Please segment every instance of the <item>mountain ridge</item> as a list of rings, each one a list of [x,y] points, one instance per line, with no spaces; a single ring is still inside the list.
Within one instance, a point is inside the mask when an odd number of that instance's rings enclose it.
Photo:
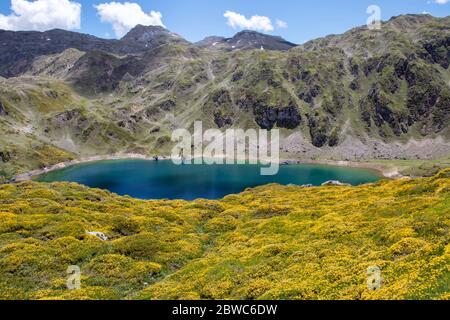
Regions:
[[[279,36],[275,36],[262,33],[256,31],[244,30],[237,33],[231,38],[216,36],[211,36],[194,43],[189,42],[178,35],[161,26],[146,26],[138,25],[133,28],[121,39],[104,39],[92,35],[59,29],[54,29],[42,32],[36,31],[16,31],[0,30],[0,70],[0,76],[7,77],[16,76],[25,72],[34,58],[44,55],[60,53],[67,49],[73,48],[83,51],[98,50],[121,55],[141,53],[156,46],[163,45],[173,42],[221,51],[245,50],[260,49],[286,51],[296,47],[312,50],[319,45],[332,45],[332,40],[367,28],[364,26],[356,27],[341,35],[330,35],[309,41],[300,45],[292,43]],[[409,14],[405,15],[395,16],[383,22],[383,26],[403,23],[404,28],[422,24],[426,21],[444,21],[450,17],[438,18],[428,15]],[[141,32],[145,28],[153,33],[154,39],[150,41],[133,41],[133,34]]]
[[[285,40],[279,36],[274,36],[250,30],[244,30],[235,34],[233,37],[229,38],[214,36],[208,37],[195,44],[201,47],[210,49],[230,51],[235,50],[247,50],[256,49],[273,50],[286,51],[298,45]]]
[[[174,128],[190,128],[197,119],[203,121],[205,127],[225,129],[230,128],[281,129],[281,151],[294,158],[359,161],[381,159],[418,161],[449,157],[450,151],[450,68],[450,18],[418,17],[414,15],[397,17],[384,24],[382,30],[369,30],[363,27],[355,28],[341,35],[322,38],[284,51],[270,50],[211,50],[181,41],[172,41],[147,48],[146,30],[142,30],[145,41],[131,41],[127,50],[144,50],[129,54],[92,50],[66,49],[59,53],[38,56],[18,65],[25,71],[12,78],[1,80],[0,100],[2,104],[0,153],[8,154],[3,176],[10,176],[28,167],[20,157],[29,158],[27,147],[30,143],[48,150],[57,147],[60,155],[85,156],[114,153],[169,154],[171,149],[170,136]],[[35,157],[47,163],[55,160],[45,151]],[[414,25],[410,30],[399,30],[399,26]],[[164,29],[152,29],[167,35]],[[18,132],[28,132],[23,136],[18,136]],[[13,56],[12,66],[17,62]]]
[[[104,51],[113,54],[125,55],[142,53],[155,47],[169,43],[175,43],[190,44],[187,41],[164,28],[151,26],[147,27],[138,25],[131,30],[122,39],[104,39],[96,37],[92,35],[57,29],[42,32],[34,31],[10,31],[0,30],[0,61],[0,75],[7,77],[17,76],[27,71],[34,59],[45,55],[58,54],[68,49],[75,49],[83,51],[93,51],[91,50]],[[139,34],[146,37],[146,39],[134,39]]]

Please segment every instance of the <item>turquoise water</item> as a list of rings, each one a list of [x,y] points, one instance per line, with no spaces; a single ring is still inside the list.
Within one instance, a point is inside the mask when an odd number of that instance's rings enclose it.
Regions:
[[[260,166],[254,165],[186,165],[178,166],[169,161],[121,160],[103,161],[81,164],[54,171],[40,177],[37,181],[48,182],[63,181],[76,182],[94,188],[106,189],[120,195],[128,195],[135,198],[146,199],[180,199],[191,200],[199,198],[212,199],[218,199],[230,194],[240,193],[249,187],[253,187],[271,183],[304,185],[309,184],[317,186],[329,180],[336,180],[354,185],[358,185],[377,181],[381,179],[376,172],[364,169],[339,167],[319,165],[287,165],[281,166],[278,174],[274,176],[260,176]]]

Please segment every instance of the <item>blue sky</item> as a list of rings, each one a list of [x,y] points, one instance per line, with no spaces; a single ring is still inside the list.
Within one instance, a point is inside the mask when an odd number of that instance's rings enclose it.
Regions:
[[[142,11],[141,19],[136,18],[132,10],[127,19],[125,11],[118,7],[116,11],[107,11],[112,7],[104,7],[105,22],[101,22],[97,6],[104,3],[109,4],[111,0],[0,0],[0,27],[13,30],[26,29],[40,30],[55,27],[59,27],[91,34],[101,37],[117,37],[127,30],[129,24],[135,21],[159,21],[170,30],[179,34],[191,41],[197,41],[209,35],[231,36],[244,27],[238,23],[234,29],[223,15],[229,10],[236,21],[242,21],[241,14],[250,23],[256,22],[261,31],[271,34],[280,35],[290,41],[298,43],[333,33],[341,33],[353,27],[365,24],[369,15],[365,12],[368,6],[374,4],[380,7],[382,20],[386,20],[395,15],[410,13],[420,13],[427,12],[435,16],[450,16],[450,1],[446,0],[327,0],[163,0],[127,0],[138,5]],[[35,1],[48,5],[47,9],[26,6],[26,2]],[[44,10],[45,22],[32,20],[41,15],[34,10]],[[67,12],[77,8],[80,3],[79,18]],[[15,1],[20,10],[16,8],[15,15],[11,9],[11,1]],[[124,20],[115,28],[112,23],[117,20]],[[287,26],[281,27],[277,20],[283,21]],[[253,15],[261,16],[254,21],[250,20]],[[75,5],[65,8],[63,3]],[[127,1],[115,0],[122,3]],[[274,30],[269,30],[271,25]]]

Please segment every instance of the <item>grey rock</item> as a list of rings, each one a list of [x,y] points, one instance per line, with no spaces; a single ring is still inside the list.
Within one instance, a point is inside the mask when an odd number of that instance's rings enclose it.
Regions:
[[[0,161],[4,163],[6,163],[10,161],[12,157],[11,156],[10,152],[6,151],[0,151]]]
[[[7,113],[6,109],[1,101],[0,102],[0,115],[8,115],[8,111]]]
[[[96,237],[103,241],[107,241],[108,239],[108,238],[104,233],[100,232],[92,231],[94,232],[85,232],[89,235],[95,236]]]
[[[339,181],[333,180],[329,180],[331,181],[328,181],[322,184],[321,186],[352,186],[349,184],[343,183]]]

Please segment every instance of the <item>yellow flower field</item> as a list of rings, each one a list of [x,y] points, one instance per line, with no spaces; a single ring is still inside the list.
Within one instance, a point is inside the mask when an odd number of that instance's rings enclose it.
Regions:
[[[238,195],[231,195],[219,201],[143,201],[69,183],[48,184],[29,182],[0,186],[0,299],[450,299],[450,293],[450,170],[444,170],[433,178],[386,181],[358,187],[341,187],[333,186],[313,188],[271,185],[250,189]],[[79,266],[81,271],[81,290],[67,290],[68,266]],[[368,270],[377,266],[381,271],[380,287],[373,291],[368,288]],[[103,232],[109,239],[103,240],[86,232]]]

